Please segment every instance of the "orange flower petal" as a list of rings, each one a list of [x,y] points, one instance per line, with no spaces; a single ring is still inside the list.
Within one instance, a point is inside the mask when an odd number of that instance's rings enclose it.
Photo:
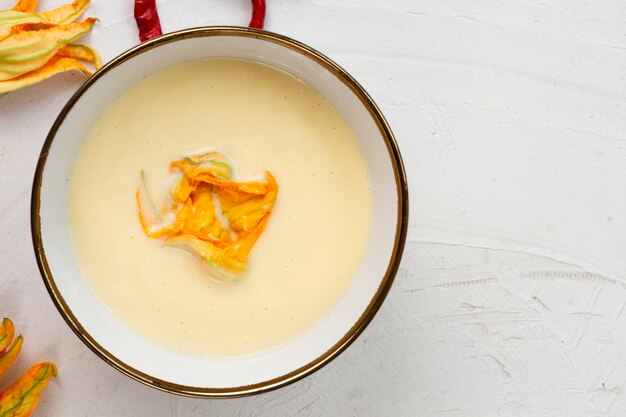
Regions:
[[[8,369],[17,357],[21,349],[23,342],[23,338],[20,334],[15,340],[13,344],[5,353],[0,356],[0,376],[4,374]]]
[[[71,3],[60,6],[52,10],[45,12],[36,12],[34,14],[51,23],[64,24],[72,23],[81,16],[89,4],[91,0],[76,0]]]
[[[71,43],[90,30],[95,22],[94,18],[88,18],[83,22],[64,25],[56,25],[38,30],[20,30],[0,41],[0,80],[9,80],[42,67],[64,46]]]
[[[29,13],[31,13],[35,11],[38,1],[39,0],[18,0],[17,4],[13,6],[12,10],[24,12]]]
[[[17,381],[3,392],[0,396],[0,416],[5,417],[28,417],[35,410],[43,390],[47,385],[49,380],[57,375],[57,369],[55,365],[49,362],[45,362],[33,366]]]
[[[27,13],[11,10],[2,10],[0,13],[0,41],[13,34],[17,33],[24,25],[44,22],[42,18],[34,14]]]
[[[13,340],[15,330],[12,321],[5,317],[0,325],[0,356],[4,353],[11,344]]]
[[[179,160],[173,161],[170,165],[170,169],[179,168],[190,180],[196,180],[196,177],[201,174],[207,174],[211,177],[219,181],[229,180],[232,176],[232,169],[224,156],[217,152],[213,151],[202,154],[189,156]]]
[[[165,244],[189,251],[197,255],[217,273],[215,277],[222,280],[231,281],[238,279],[240,274],[246,270],[249,253],[265,228],[277,196],[278,186],[272,174],[267,171],[265,181],[238,182],[231,180],[232,169],[224,156],[216,152],[210,152],[189,156],[172,162],[169,169],[182,171],[183,177],[173,189],[170,194],[172,202],[169,209],[164,210],[165,215],[176,215],[176,220],[166,225],[159,224],[159,216],[154,206],[145,190],[145,179],[137,192],[137,200],[140,222],[145,234],[150,237],[167,237]]]
[[[264,194],[251,194],[242,190],[246,189],[250,190],[252,184],[255,186],[260,183],[242,183],[240,189],[225,188],[220,194],[220,198],[225,216],[227,217],[233,230],[240,232],[251,232],[268,212],[271,211],[277,195],[277,185],[275,180],[271,173],[266,172],[267,182],[263,184]]]
[[[233,265],[244,264],[244,269],[247,262],[247,258],[253,246],[260,236],[266,226],[270,216],[268,212],[253,230],[249,233],[246,236],[225,248],[225,253],[224,258],[227,259],[228,263]]]
[[[155,215],[153,211],[148,209],[149,205],[145,204],[146,199],[140,188],[136,190],[136,201],[138,206],[138,210],[140,223],[145,234],[150,237],[157,238],[175,235],[182,229],[188,217],[191,210],[189,204],[186,204],[174,213],[170,213],[175,217],[173,221],[169,223],[165,223],[163,219]]]
[[[16,90],[42,81],[55,75],[66,71],[77,70],[81,71],[85,75],[89,76],[92,74],[78,61],[71,58],[59,58],[53,57],[48,63],[40,68],[9,80],[0,81],[0,94]]]
[[[194,236],[185,235],[183,236],[177,236],[167,239],[164,244],[167,246],[174,247],[187,251],[200,257],[216,274],[214,278],[222,281],[231,282],[237,281],[241,273],[245,271],[246,267],[245,263],[239,261],[233,257],[228,256],[227,249],[219,247],[209,242],[200,239]]]
[[[174,202],[180,203],[184,203],[188,199],[190,195],[196,188],[198,184],[196,182],[192,182],[187,176],[183,176],[179,182],[174,188],[172,192],[172,198]]]
[[[66,45],[57,52],[56,56],[67,57],[84,60],[88,62],[92,62],[97,70],[102,67],[102,62],[100,56],[95,49],[84,45]]]
[[[225,243],[230,240],[230,234],[221,223],[219,218],[216,213],[215,199],[212,186],[204,185],[195,190],[192,195],[191,202],[191,211],[180,233],[192,235],[204,240]]]

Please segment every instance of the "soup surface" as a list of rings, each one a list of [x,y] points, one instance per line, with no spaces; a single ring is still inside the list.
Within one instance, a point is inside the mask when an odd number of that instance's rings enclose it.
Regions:
[[[295,337],[324,316],[345,292],[363,255],[370,225],[371,207],[370,186],[365,162],[352,132],[335,109],[320,94],[292,76],[265,65],[238,60],[210,59],[181,63],[149,75],[112,102],[93,127],[76,160],[70,183],[70,222],[75,253],[83,272],[98,296],[121,322],[138,334],[164,348],[184,354],[215,357],[242,355],[270,348]],[[213,148],[227,155],[235,163],[237,180],[259,179],[267,169],[275,176],[280,190],[268,224],[250,254],[247,270],[239,282],[224,284],[211,279],[198,257],[181,250],[163,246],[161,241],[145,236],[139,223],[135,195],[142,168],[156,200],[162,202],[171,183],[167,164],[185,154]]]

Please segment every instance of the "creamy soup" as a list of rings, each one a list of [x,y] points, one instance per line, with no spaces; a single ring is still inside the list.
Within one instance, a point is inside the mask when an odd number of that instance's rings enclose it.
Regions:
[[[297,336],[324,316],[335,305],[349,285],[363,255],[370,225],[371,207],[370,186],[365,162],[352,132],[335,109],[320,94],[296,78],[269,66],[238,60],[210,59],[181,63],[149,75],[112,102],[93,127],[76,160],[70,184],[70,221],[75,254],[87,280],[108,309],[131,330],[163,348],[184,354],[217,357],[247,354],[276,346]],[[274,175],[280,189],[268,224],[248,257],[248,269],[238,282],[225,284],[211,279],[198,257],[178,249],[163,246],[160,240],[147,237],[139,224],[135,194],[142,169],[146,174],[147,186],[163,199],[170,181],[167,164],[182,155],[212,148],[224,154],[235,164],[237,180],[259,179],[267,169]]]

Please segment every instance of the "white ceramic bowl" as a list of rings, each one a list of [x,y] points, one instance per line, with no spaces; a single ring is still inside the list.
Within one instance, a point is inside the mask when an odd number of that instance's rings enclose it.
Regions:
[[[190,29],[162,36],[127,51],[106,65],[82,86],[63,109],[52,127],[41,152],[33,186],[31,216],[33,240],[38,263],[45,283],[54,302],[67,323],[83,342],[104,360],[128,376],[159,389],[184,395],[210,397],[225,397],[256,393],[284,385],[311,373],[332,359],[353,341],[374,316],[390,287],[398,267],[406,236],[408,205],[406,179],[400,155],[391,131],[380,111],[360,85],[335,63],[309,47],[280,35],[245,28],[213,27]],[[223,359],[210,359],[185,356],[162,349],[131,332],[115,318],[99,300],[81,273],[71,242],[68,213],[69,178],[78,152],[91,127],[113,99],[147,74],[182,61],[208,57],[229,57],[261,62],[283,70],[303,80],[327,98],[337,109],[352,129],[364,154],[372,183],[373,201],[372,229],[364,258],[349,289],[327,316],[299,337],[273,349],[246,356]]]

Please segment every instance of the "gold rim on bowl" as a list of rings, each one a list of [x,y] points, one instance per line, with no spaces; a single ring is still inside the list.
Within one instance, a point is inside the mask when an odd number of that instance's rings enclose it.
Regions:
[[[95,353],[107,363],[131,378],[154,388],[171,393],[194,397],[216,398],[233,397],[255,394],[275,389],[296,381],[312,373],[328,363],[352,343],[371,321],[390,289],[399,266],[406,239],[408,219],[408,190],[405,171],[399,150],[391,130],[380,110],[360,84],[338,65],[319,52],[293,39],[274,33],[249,28],[221,26],[192,28],[167,34],[134,47],[113,59],[86,81],[69,100],[53,124],[44,142],[36,168],[31,198],[31,230],[34,249],[39,269],[50,296],[65,321],[79,338]],[[159,46],[184,39],[210,36],[233,36],[255,38],[274,43],[295,51],[316,62],[334,75],[356,95],[375,121],[388,150],[394,172],[398,202],[397,221],[393,250],[385,273],[376,292],[365,310],[356,322],[341,339],[316,359],[301,367],[282,376],[251,385],[222,388],[210,388],[181,385],[158,379],[130,366],[102,347],[84,328],[71,310],[58,289],[48,264],[43,245],[40,220],[41,188],[48,153],[57,132],[68,113],[83,94],[107,72],[134,57]]]

